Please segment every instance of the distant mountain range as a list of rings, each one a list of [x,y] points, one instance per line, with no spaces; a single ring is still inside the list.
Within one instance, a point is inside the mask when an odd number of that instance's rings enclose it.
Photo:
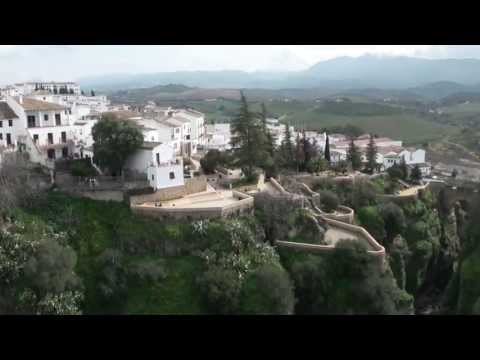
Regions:
[[[171,84],[181,84],[185,86],[209,89],[312,89],[326,93],[364,89],[387,89],[393,92],[398,91],[405,96],[420,96],[430,100],[438,99],[458,92],[473,93],[480,91],[480,59],[444,59],[436,60],[407,57],[392,57],[362,56],[357,58],[349,57],[342,57],[320,62],[304,71],[288,72],[254,72],[250,73],[241,71],[196,71],[143,74],[120,74],[78,79],[81,86],[87,89],[93,88],[99,91],[113,91],[123,89],[146,88]]]

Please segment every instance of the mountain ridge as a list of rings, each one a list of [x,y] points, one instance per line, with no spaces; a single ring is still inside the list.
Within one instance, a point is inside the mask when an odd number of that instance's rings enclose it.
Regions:
[[[340,57],[319,62],[302,71],[263,71],[249,72],[238,70],[204,71],[186,71],[137,74],[119,74],[80,78],[78,82],[85,88],[94,88],[98,90],[111,90],[152,87],[157,85],[180,84],[191,87],[212,88],[230,88],[234,89],[251,88],[279,89],[294,88],[329,88],[341,90],[367,88],[392,89],[407,89],[419,87],[438,82],[453,82],[465,86],[477,86],[480,82],[480,59],[429,59],[400,56],[394,57],[365,55],[358,57]]]

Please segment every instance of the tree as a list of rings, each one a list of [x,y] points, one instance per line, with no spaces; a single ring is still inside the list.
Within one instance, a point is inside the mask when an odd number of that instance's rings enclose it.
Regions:
[[[306,259],[294,260],[290,268],[291,275],[294,282],[296,296],[298,300],[295,311],[298,314],[412,314],[412,297],[398,287],[394,278],[390,272],[382,272],[375,260],[368,252],[365,244],[359,241],[341,240],[337,244],[335,250],[328,256],[322,257],[309,255]]]
[[[117,118],[111,115],[106,115],[93,127],[92,132],[94,143],[93,148],[94,152],[94,156],[99,165],[109,168],[112,173],[121,174],[124,165],[127,158],[137,150],[143,143],[143,136],[140,130],[131,122],[127,120]]]
[[[35,252],[26,263],[24,269],[26,282],[27,280],[38,299],[45,296],[49,293],[61,293],[67,289],[78,286],[78,279],[73,271],[76,264],[76,254],[72,248],[63,246],[53,239],[41,242],[38,246]]]
[[[357,147],[354,142],[354,141],[353,137],[352,139],[351,137],[349,147],[347,153],[347,159],[351,164],[353,170],[359,170],[361,167],[361,155]]]
[[[404,174],[400,166],[395,163],[395,164],[387,169],[387,172],[389,176],[392,181],[395,181],[399,179],[403,179],[404,178]]]
[[[330,149],[328,133],[326,139],[324,154],[326,159],[330,164],[331,160]]]
[[[299,172],[303,166],[303,165],[305,161],[305,154],[303,150],[304,150],[303,143],[304,140],[301,138],[299,133],[297,133],[296,143],[295,152],[295,157],[296,171]]]
[[[330,191],[326,190],[320,192],[320,201],[324,210],[325,211],[329,213],[335,211],[337,208],[339,204],[339,200],[336,194]]]
[[[292,314],[294,310],[295,297],[294,296],[293,285],[287,272],[279,266],[267,264],[258,268],[248,276],[242,287],[240,305],[241,313],[248,314],[270,314],[285,315]]]
[[[206,174],[213,174],[219,165],[220,166],[224,166],[227,162],[225,154],[216,149],[213,149],[208,151],[206,155],[200,160],[200,163],[202,168]]]
[[[404,157],[402,157],[400,163],[399,167],[401,171],[401,179],[406,180],[408,177],[408,168]]]
[[[250,178],[253,174],[255,166],[261,165],[266,153],[263,144],[263,137],[262,126],[258,118],[254,113],[250,111],[248,104],[243,92],[241,92],[241,105],[238,115],[232,120],[231,127],[232,136],[231,138],[231,142],[233,149],[233,153],[235,160],[235,165],[239,166],[243,171],[247,178]]]
[[[383,219],[385,227],[387,237],[390,241],[397,235],[402,234],[406,226],[406,222],[404,213],[402,209],[394,203],[390,202],[380,206],[380,213]]]
[[[262,167],[265,171],[267,178],[271,177],[276,175],[277,171],[277,165],[275,161],[275,140],[273,135],[268,128],[267,121],[267,111],[266,107],[264,103],[262,103],[262,110],[260,116],[262,123],[262,127],[263,137],[262,146],[267,155],[264,157]]]
[[[367,206],[359,209],[357,213],[358,218],[361,225],[366,228],[369,233],[378,241],[382,243],[386,235],[385,228],[385,224],[382,216],[377,206]]]
[[[373,173],[377,167],[377,161],[376,163],[377,153],[377,148],[375,144],[374,138],[372,134],[370,134],[370,140],[367,146],[366,152],[366,156],[367,162],[366,169],[369,173]]]
[[[418,183],[422,178],[422,174],[420,169],[418,165],[415,165],[412,170],[410,176],[411,180]]]
[[[282,166],[288,169],[293,168],[295,163],[295,153],[293,144],[291,130],[288,122],[284,124],[285,128],[284,138],[281,145],[280,152]]]
[[[274,154],[274,138],[272,134],[268,129],[267,122],[267,111],[266,107],[264,103],[262,103],[262,109],[261,113],[262,127],[264,135],[264,142],[265,148],[268,153],[272,158]]]
[[[0,236],[1,249],[0,254],[0,306],[0,314],[80,314],[79,306],[83,296],[80,291],[80,280],[75,273],[76,259],[75,252],[66,244],[67,240],[63,233],[54,233],[53,229],[38,221],[33,221],[27,218],[19,218],[14,220],[10,219],[0,225],[2,229]]]

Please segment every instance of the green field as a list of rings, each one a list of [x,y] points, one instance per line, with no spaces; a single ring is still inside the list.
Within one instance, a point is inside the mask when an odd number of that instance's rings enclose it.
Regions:
[[[447,114],[454,114],[452,115],[461,114],[480,114],[480,103],[476,102],[472,102],[465,104],[466,103],[445,107],[443,107],[438,110],[440,110]]]
[[[418,144],[442,138],[446,135],[453,134],[457,130],[454,126],[433,121],[428,116],[420,114],[414,111],[389,104],[369,102],[356,102],[350,101],[337,103],[333,102],[324,103],[312,101],[300,101],[294,100],[286,102],[278,100],[265,102],[270,116],[277,117],[295,126],[304,127],[309,130],[320,130],[350,124],[358,127],[367,132],[402,140],[407,144]],[[206,114],[207,122],[221,122],[228,121],[236,112],[239,106],[238,102],[227,100],[218,100],[214,102],[196,101],[187,104]],[[256,101],[250,103],[252,111],[260,111],[261,102]]]

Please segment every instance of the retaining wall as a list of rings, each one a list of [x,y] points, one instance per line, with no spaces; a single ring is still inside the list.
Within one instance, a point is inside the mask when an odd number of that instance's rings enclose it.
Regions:
[[[167,201],[177,199],[185,196],[191,194],[206,191],[207,185],[206,177],[202,176],[197,178],[185,179],[185,184],[164,189],[158,190],[151,194],[140,195],[130,196],[130,204],[141,204],[146,202],[150,202]]]
[[[319,217],[330,226],[339,228],[353,233],[358,237],[368,242],[373,249],[366,252],[379,259],[379,263],[384,264],[386,255],[385,248],[381,245],[362,227],[355,225],[349,224],[336,220],[326,218],[322,215],[315,215],[315,217]],[[295,250],[319,253],[328,253],[335,249],[335,245],[323,245],[300,243],[284,241],[276,241],[275,243],[277,246],[295,249]]]
[[[173,208],[151,207],[146,207],[139,205],[131,205],[132,212],[141,215],[157,219],[165,220],[184,221],[201,220],[199,219],[224,218],[235,215],[248,214],[252,213],[253,209],[254,199],[247,195],[233,190],[233,195],[240,200],[234,204],[221,207],[191,208]]]
[[[339,205],[334,213],[327,213],[323,211],[317,207],[314,209],[321,214],[326,218],[339,221],[345,222],[353,225],[354,219],[354,210],[346,206]],[[305,192],[314,199],[319,199],[321,202],[321,196],[319,193],[315,192],[308,187],[305,183],[300,183],[300,185]]]

